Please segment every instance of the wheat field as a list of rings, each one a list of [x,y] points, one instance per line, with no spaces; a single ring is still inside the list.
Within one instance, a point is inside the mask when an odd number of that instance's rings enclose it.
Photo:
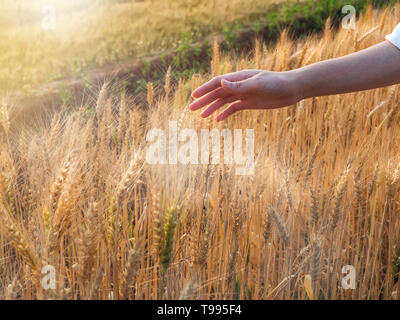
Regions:
[[[154,88],[149,82],[147,103],[135,103],[121,89],[118,94],[105,83],[100,90],[94,112],[87,112],[87,106],[78,107],[73,112],[52,114],[51,124],[40,128],[25,128],[13,134],[9,116],[12,107],[3,103],[0,131],[0,299],[11,299],[398,299],[400,262],[400,206],[399,202],[400,172],[399,144],[400,128],[400,91],[398,86],[350,94],[309,99],[282,110],[243,112],[220,124],[187,110],[191,90],[213,75],[197,75],[191,80],[172,85],[167,71],[164,88]],[[400,20],[400,6],[383,12],[370,9],[357,20],[357,29],[332,31],[328,20],[323,34],[293,41],[285,31],[275,47],[256,41],[253,54],[244,56],[223,55],[214,47],[212,70],[215,75],[245,68],[256,68],[279,71],[296,68],[324,59],[341,56],[380,42]],[[168,129],[168,120],[177,120],[179,128],[253,128],[255,132],[255,175],[237,176],[232,165],[150,165],[145,161],[146,133],[152,128]],[[356,269],[356,289],[344,290],[341,285],[342,267],[350,264]],[[43,290],[41,270],[46,265],[55,266],[56,289]]]

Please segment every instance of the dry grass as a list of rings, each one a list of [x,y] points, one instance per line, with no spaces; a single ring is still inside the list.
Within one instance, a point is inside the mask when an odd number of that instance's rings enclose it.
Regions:
[[[185,111],[191,88],[206,79],[203,75],[172,89],[167,82],[168,96],[149,94],[148,103],[138,107],[114,96],[106,85],[102,88],[95,114],[89,116],[83,107],[70,116],[56,115],[49,128],[23,131],[18,137],[9,135],[7,121],[3,116],[0,155],[1,236],[0,241],[0,298],[138,299],[211,299],[249,298],[256,299],[397,299],[399,290],[400,250],[399,184],[400,172],[399,146],[400,126],[398,111],[400,95],[398,86],[345,95],[310,99],[286,109],[270,111],[244,112],[219,125]],[[146,149],[145,134],[151,128],[168,128],[168,120],[176,119],[183,128],[254,128],[256,139],[256,175],[236,177],[234,167],[227,165],[148,165],[142,155]],[[213,72],[220,73],[245,67],[283,70],[346,54],[379,42],[400,21],[400,5],[391,12],[386,12],[385,24],[381,23],[382,13],[370,9],[358,22],[357,31],[341,30],[334,34],[327,28],[324,36],[293,42],[284,35],[274,50],[257,43],[255,58],[218,56],[218,65],[213,61]],[[57,290],[41,290],[40,268],[49,263],[56,267]],[[341,289],[342,267],[349,264],[355,266],[357,279],[356,290]]]

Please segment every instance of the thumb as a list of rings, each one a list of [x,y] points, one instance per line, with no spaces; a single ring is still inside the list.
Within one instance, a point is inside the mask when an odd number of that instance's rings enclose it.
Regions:
[[[224,79],[221,82],[222,87],[229,93],[232,94],[241,94],[245,93],[250,89],[251,85],[251,81],[250,79],[236,82],[231,82]]]

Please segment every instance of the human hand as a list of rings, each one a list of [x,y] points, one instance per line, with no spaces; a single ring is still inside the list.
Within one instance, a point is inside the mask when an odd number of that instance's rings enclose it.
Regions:
[[[301,100],[298,94],[299,90],[296,86],[296,71],[282,72],[271,72],[259,70],[245,70],[216,77],[196,89],[191,95],[198,100],[190,104],[189,108],[194,111],[209,105],[201,114],[204,119],[225,105],[231,103],[231,105],[216,116],[216,121],[221,121],[238,111],[248,109],[270,109],[284,107],[295,103]]]

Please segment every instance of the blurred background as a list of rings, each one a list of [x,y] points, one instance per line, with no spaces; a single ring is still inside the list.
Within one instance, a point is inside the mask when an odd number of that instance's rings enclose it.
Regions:
[[[36,86],[56,79],[73,75],[86,69],[113,63],[120,63],[129,58],[145,56],[157,52],[162,52],[168,49],[176,49],[183,42],[193,42],[211,33],[223,30],[232,22],[246,24],[263,14],[271,4],[273,0],[234,0],[230,1],[220,0],[203,1],[191,0],[69,0],[62,1],[52,0],[0,0],[0,92],[4,94],[18,91],[27,94]]]

